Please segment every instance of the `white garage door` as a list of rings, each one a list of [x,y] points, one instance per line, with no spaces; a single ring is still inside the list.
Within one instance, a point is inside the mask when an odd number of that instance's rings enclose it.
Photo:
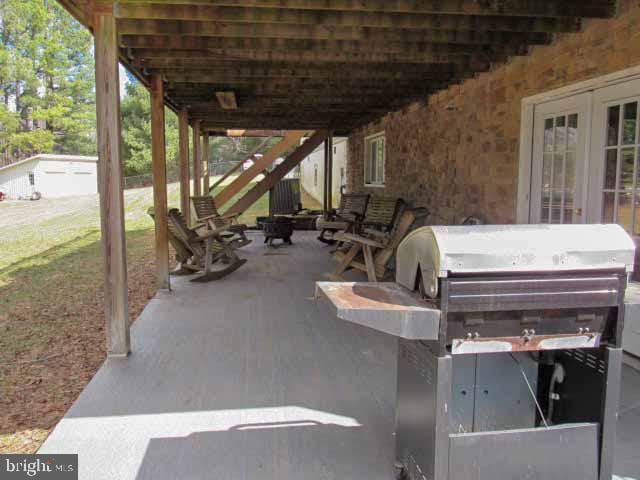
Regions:
[[[48,161],[41,162],[36,182],[35,189],[41,192],[44,197],[55,197],[85,195],[97,193],[97,186],[96,163],[92,162],[53,162]]]

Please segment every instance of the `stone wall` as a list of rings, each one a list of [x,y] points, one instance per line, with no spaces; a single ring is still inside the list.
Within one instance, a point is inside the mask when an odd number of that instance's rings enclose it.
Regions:
[[[438,93],[401,111],[392,113],[353,132],[349,139],[347,174],[349,190],[400,196],[420,206],[426,206],[432,214],[430,223],[456,223],[469,214],[481,216],[489,223],[511,223],[515,222],[518,168],[521,100],[526,97],[640,64],[640,0],[620,0],[620,13],[615,20],[587,20],[581,33],[559,35],[553,45],[534,47],[529,55],[515,58],[507,64]],[[364,137],[384,130],[387,137],[386,184],[384,188],[364,188],[363,174]]]

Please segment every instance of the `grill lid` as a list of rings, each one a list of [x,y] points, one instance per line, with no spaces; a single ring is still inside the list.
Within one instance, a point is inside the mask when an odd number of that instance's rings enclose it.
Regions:
[[[426,293],[435,298],[438,293],[438,278],[458,273],[527,272],[610,269],[624,269],[628,272],[633,271],[635,245],[632,239],[622,227],[613,224],[577,225],[490,225],[468,226],[432,226],[419,228],[410,233],[400,244],[397,251],[396,281],[407,288],[415,289],[418,267],[421,271]]]

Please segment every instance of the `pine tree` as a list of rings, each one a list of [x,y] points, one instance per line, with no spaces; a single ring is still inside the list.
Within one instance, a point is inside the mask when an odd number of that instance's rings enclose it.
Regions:
[[[95,110],[92,45],[91,35],[53,0],[0,0],[0,152],[5,152],[14,157],[33,152],[48,152],[88,154],[95,153]]]

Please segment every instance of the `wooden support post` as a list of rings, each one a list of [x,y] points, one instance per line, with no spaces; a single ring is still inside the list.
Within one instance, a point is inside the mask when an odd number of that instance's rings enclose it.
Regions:
[[[195,120],[192,125],[193,135],[193,163],[194,191],[194,196],[198,196],[202,195],[201,181],[202,175],[201,166],[202,168],[200,150],[201,150],[200,139],[200,132],[201,120]]]
[[[222,206],[238,193],[256,177],[274,162],[278,158],[287,151],[299,143],[305,133],[304,131],[289,131],[279,143],[275,145],[264,155],[260,158],[255,160],[254,164],[240,175],[232,182],[228,185],[215,197],[214,202],[218,208]]]
[[[130,351],[130,340],[124,211],[123,184],[123,167],[122,162],[117,35],[115,18],[111,12],[101,10],[94,15],[96,108],[97,116],[97,132],[99,161],[98,168],[98,181],[100,201],[101,229],[101,237],[104,271],[104,304],[106,325],[107,355],[112,356],[126,356]]]
[[[180,200],[181,210],[188,226],[190,224],[190,185],[189,162],[189,135],[188,114],[186,109],[182,109],[179,113],[179,140],[180,184]]]
[[[169,274],[168,222],[167,217],[167,188],[166,165],[165,136],[164,95],[164,89],[161,76],[156,74],[151,77],[151,135],[153,195],[154,201],[155,225],[156,284],[158,289],[170,289]]]
[[[328,130],[318,130],[293,152],[287,156],[285,160],[274,168],[274,170],[267,174],[264,179],[244,195],[232,206],[224,213],[231,214],[241,214],[258,200],[263,195],[268,191],[289,172],[299,164],[319,146],[326,138],[328,134]]]
[[[322,203],[322,210],[323,216],[326,220],[328,218],[327,195],[327,181],[328,159],[328,140],[325,139],[323,149],[324,147],[323,172],[323,179],[322,186],[323,184]]]
[[[203,179],[203,194],[207,195],[209,191],[210,178],[209,175],[209,133],[205,131],[202,135],[202,157]]]
[[[333,179],[332,181],[333,165],[333,133],[331,130],[325,142],[325,154],[327,157],[327,168],[325,174],[325,180],[327,187],[326,199],[327,207],[327,211],[331,211],[333,207],[332,189]]]

